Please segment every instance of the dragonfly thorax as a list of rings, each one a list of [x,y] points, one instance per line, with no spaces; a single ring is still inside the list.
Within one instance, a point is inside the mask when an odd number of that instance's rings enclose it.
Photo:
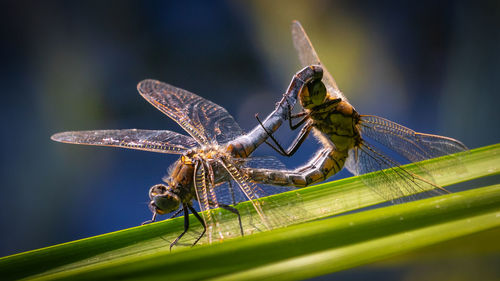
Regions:
[[[335,99],[328,96],[325,102],[309,111],[309,115],[313,121],[314,127],[320,132],[316,132],[315,135],[319,133],[328,137],[329,141],[333,143],[338,151],[346,151],[351,149],[359,144],[361,140],[359,128],[360,117],[353,107],[347,102],[339,99]]]
[[[196,159],[192,159],[192,158],[183,156],[178,160],[169,168],[168,173],[163,179],[169,191],[177,195],[182,203],[187,203],[191,201],[193,197],[193,175],[195,167],[195,163]]]
[[[203,146],[198,148],[192,149],[188,151],[181,156],[181,163],[192,165],[197,161],[201,161],[210,162],[213,160],[220,159],[229,155],[221,146],[217,145],[209,145]]]

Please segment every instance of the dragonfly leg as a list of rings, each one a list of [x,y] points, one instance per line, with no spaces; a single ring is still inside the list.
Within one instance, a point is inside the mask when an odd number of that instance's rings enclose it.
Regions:
[[[141,223],[141,225],[143,225],[155,222],[157,214],[158,213],[154,212],[151,220],[148,220]]]
[[[324,102],[321,104],[317,106],[315,106],[313,110],[316,111],[322,110],[329,107],[330,106],[334,104],[336,104],[342,101],[342,99],[340,98],[335,98],[337,99],[332,99]]]
[[[220,203],[218,203],[218,207],[219,207],[226,210],[231,212],[237,215],[239,223],[240,229],[242,236],[244,236],[243,228],[242,226],[241,217],[239,211],[235,208],[229,205],[224,204]],[[210,206],[213,207],[216,205],[212,202],[209,202]]]
[[[239,223],[240,229],[242,236],[244,236],[244,235],[241,218],[239,211],[235,208],[229,205],[220,203],[216,204],[213,201],[209,200],[209,205],[212,207],[219,207],[226,210],[231,212],[237,215]],[[229,191],[231,194],[232,199],[232,203],[235,207],[236,205],[236,203],[234,195],[234,190],[230,181],[228,181],[229,187]]]
[[[301,126],[308,118],[309,117],[309,113],[305,111],[302,111],[296,114],[291,114],[292,108],[292,107],[289,103],[288,105],[288,114],[289,126],[291,130],[294,130]],[[299,117],[303,117],[297,124],[293,125],[292,123],[292,119],[299,118]]]
[[[309,123],[306,123],[292,143],[287,150],[287,154],[289,154],[285,156],[292,156],[298,149],[307,137],[309,134],[313,126],[312,127],[312,122],[307,122]]]
[[[253,130],[242,137],[236,139],[228,144],[228,147],[235,150],[234,153],[245,157],[249,155],[261,144],[269,137],[269,132],[277,130],[287,116],[287,105],[294,105],[298,95],[305,85],[311,81],[316,80],[321,80],[323,76],[323,71],[321,67],[317,65],[311,65],[304,68],[295,74],[283,97],[277,104],[274,111],[269,114],[261,124],[261,126],[256,126]]]
[[[152,219],[150,220],[144,221],[146,222],[141,223],[141,225],[143,225],[155,222],[157,215],[156,211],[153,215]],[[178,210],[173,214],[169,217],[169,219],[174,218],[181,213],[183,209],[182,208]]]
[[[263,124],[258,116],[258,112],[256,115],[255,113],[255,118],[256,118],[258,122],[265,132],[265,133],[277,146],[277,148],[266,140],[264,142],[280,154],[283,155],[285,152],[283,148],[279,143],[274,137],[272,133],[268,131],[266,127]]]
[[[169,217],[169,219],[174,218],[178,215],[184,210],[182,208],[178,210],[173,214]]]
[[[274,144],[271,143],[266,140],[265,143],[269,145],[270,147],[281,155],[289,157],[295,153],[306,138],[310,132],[312,128],[312,122],[308,122],[301,130],[290,146],[285,150],[281,144],[276,140],[274,136],[263,127],[266,132],[271,140],[272,140]],[[299,122],[299,126],[308,119],[308,115]],[[257,121],[262,125],[260,120],[256,114]],[[292,126],[291,121],[290,124]]]
[[[293,130],[294,130],[301,126],[303,123],[309,119],[309,116],[307,112],[303,111],[293,115],[289,115],[289,125],[292,131]],[[296,125],[292,124],[292,119],[299,118],[299,117],[303,117]]]
[[[237,217],[239,222],[239,224],[241,235],[242,236],[244,236],[243,228],[242,226],[241,217],[239,211],[235,208],[231,206],[224,204],[219,204],[221,208],[222,208],[233,213],[238,216]]]
[[[238,218],[240,229],[242,236],[244,236],[243,228],[242,226],[241,217],[239,211],[235,208],[229,205],[224,204],[220,203],[219,202],[217,206],[221,208],[231,212],[235,214]],[[213,207],[216,205],[212,202],[209,202],[210,206]]]
[[[193,244],[192,246],[193,246],[202,238],[206,231],[206,226],[204,220],[200,217],[198,213],[191,205],[187,205],[187,206],[189,209],[198,220],[202,226],[203,227],[203,231]]]
[[[177,243],[182,236],[188,231],[189,227],[189,213],[187,208],[187,204],[183,203],[182,205],[182,209],[184,212],[184,230],[170,245],[170,251],[174,245],[177,244]],[[199,239],[195,242],[196,243]],[[196,213],[196,212],[197,211],[193,212]]]
[[[222,204],[221,207],[227,210],[232,212],[237,215],[239,223],[241,234],[243,237],[244,235],[244,233],[242,225],[241,217],[239,212],[236,208],[225,205],[228,207],[226,209]],[[229,190],[231,194],[232,202],[232,203],[235,207],[237,203],[235,199],[234,190],[231,181],[228,181]]]

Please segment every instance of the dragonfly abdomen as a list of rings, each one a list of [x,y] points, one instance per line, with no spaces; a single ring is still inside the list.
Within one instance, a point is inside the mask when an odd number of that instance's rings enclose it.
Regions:
[[[304,187],[314,183],[318,183],[327,179],[331,176],[335,174],[343,168],[346,159],[348,155],[347,151],[339,151],[332,147],[327,147],[320,150],[306,165],[291,171],[285,170],[280,170],[260,169],[248,168],[246,171],[252,181],[257,183],[284,186]]]

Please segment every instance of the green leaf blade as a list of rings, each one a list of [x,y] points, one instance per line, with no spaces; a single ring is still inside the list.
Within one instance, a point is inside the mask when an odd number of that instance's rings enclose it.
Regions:
[[[173,278],[183,280],[231,277],[287,279],[299,279],[344,269],[374,261],[449,239],[490,228],[498,227],[499,199],[499,186],[492,186],[458,193],[312,222],[229,240],[219,243],[193,247],[177,247],[170,254],[166,240],[173,240],[183,229],[182,218],[142,226],[0,258],[0,274],[6,279],[73,279],[77,278],[110,279],[116,278],[133,279]],[[360,177],[353,177],[299,190],[292,193],[275,195],[272,199],[286,203],[299,197],[301,203],[296,222],[300,222],[328,217],[380,203],[385,201],[363,184]],[[469,151],[460,156],[466,172],[460,167],[435,177],[437,183],[443,186],[487,176],[499,174],[500,158],[500,144]],[[247,202],[237,205],[239,209],[251,208]],[[447,161],[441,158],[428,160],[431,164],[435,161]],[[234,216],[229,214],[223,219],[234,220]],[[387,245],[382,249],[377,249],[375,245]],[[193,234],[200,230],[193,226]],[[411,240],[415,242],[410,244],[405,240]],[[184,242],[189,243],[189,237]]]

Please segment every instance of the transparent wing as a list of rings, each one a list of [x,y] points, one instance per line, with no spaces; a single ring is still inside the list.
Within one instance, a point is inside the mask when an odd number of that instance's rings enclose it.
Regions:
[[[196,146],[197,142],[193,138],[174,132],[165,130],[161,131],[157,130],[124,129],[120,130],[105,130],[77,131],[63,132],[55,134],[51,137],[52,140],[65,143],[88,145],[117,147],[171,154],[182,154],[183,152]]]
[[[248,176],[245,175],[245,168],[257,168],[279,170],[286,170],[286,166],[276,158],[272,156],[266,156],[264,157],[238,158],[232,158],[231,161],[232,165],[236,167],[242,178],[245,178],[246,181],[250,181]],[[226,204],[233,204],[249,200],[242,191],[238,188],[237,182],[232,189],[228,186],[223,185],[223,186],[217,188],[217,198],[219,198],[219,202]],[[261,187],[258,185],[254,185],[253,191],[259,199],[270,195],[282,193],[288,191],[293,190],[296,188],[281,186],[274,186],[266,185]],[[225,171],[226,176],[225,181],[232,180],[231,176]]]
[[[207,226],[207,238],[210,244],[217,239],[223,239],[229,237],[235,237],[241,235],[240,226],[235,213],[221,211],[225,208],[233,208],[227,206],[234,205],[240,200],[235,198],[240,194],[235,192],[233,185],[226,184],[232,180],[227,171],[219,161],[209,163],[200,159],[196,162],[195,173],[195,186],[196,198],[199,203],[200,209],[202,212],[203,218]]]
[[[223,209],[228,206],[235,206],[239,203],[250,200],[251,203],[237,208],[244,219],[243,224],[243,231],[248,234],[254,231],[260,231],[285,225],[304,217],[306,213],[301,206],[300,198],[294,194],[289,194],[286,206],[280,205],[274,198],[262,198],[269,195],[291,190],[287,187],[283,188],[277,187],[273,189],[263,189],[254,183],[249,181],[248,176],[241,171],[242,166],[248,165],[248,159],[228,158],[222,158],[217,161],[205,162],[200,159],[195,165],[195,184],[196,198],[199,203],[205,221],[207,225],[207,238],[211,243],[216,239],[222,239],[241,235],[239,223],[236,214]],[[270,157],[262,159],[255,159],[252,164],[275,164],[282,163]]]
[[[281,169],[286,169],[286,167],[280,160],[273,156],[262,156],[260,157],[238,158],[232,158],[233,163],[237,163],[240,167],[241,166],[252,168],[276,169],[280,170]]]
[[[441,136],[419,133],[389,120],[377,116],[367,115],[361,115],[361,125],[362,137],[366,136],[393,150],[410,161],[415,162],[459,152],[466,151],[467,147],[459,141],[451,138]]]
[[[267,229],[271,229],[270,223],[262,208],[262,203],[257,199],[260,199],[259,188],[254,184],[248,181],[244,174],[242,174],[232,162],[228,159],[221,159],[221,163],[231,176],[233,180],[237,183],[239,187],[241,192],[245,195],[246,199],[251,201],[253,206],[254,207],[262,222]]]
[[[222,107],[197,95],[187,91],[159,81],[147,79],[140,82],[137,87],[140,94],[155,107],[174,120],[196,140],[201,144],[208,144],[217,141],[217,143],[224,143],[234,139],[244,133],[231,115]]]
[[[345,166],[349,171],[355,175],[360,175],[378,171],[378,172],[363,177],[364,183],[386,200],[395,201],[406,200],[418,197],[420,193],[424,192],[431,191],[437,194],[446,193],[447,191],[441,187],[433,183],[425,171],[421,174],[416,174],[406,169],[401,167],[399,163],[376,148],[364,142],[362,145],[351,150],[347,159]]]
[[[446,137],[419,133],[389,120],[376,116],[362,115],[360,128],[363,141],[361,146],[352,150],[346,164],[347,169],[354,174],[358,175],[385,169],[389,169],[364,179],[366,184],[373,187],[384,186],[383,190],[376,190],[386,199],[390,199],[395,195],[402,196],[412,193],[416,193],[434,189],[439,192],[440,187],[434,184],[433,176],[447,170],[451,167],[463,166],[458,158],[449,154],[465,151],[467,147],[459,141]],[[427,163],[423,165],[417,165],[414,173],[400,167],[400,163],[381,151],[391,152],[401,156],[408,162],[416,162],[438,157],[450,155],[437,163]]]
[[[272,197],[262,198],[271,194],[272,190],[264,190],[255,183],[250,181],[249,176],[242,172],[232,160],[224,158],[225,159],[221,159],[221,163],[227,171],[231,177],[236,183],[238,187],[233,187],[235,191],[235,194],[241,193],[245,199],[251,201],[255,211],[260,219],[251,225],[260,230],[265,229],[273,229],[287,224],[294,220],[295,211],[299,212],[295,215],[303,215],[304,213],[300,208],[299,204],[293,204],[297,202],[297,199],[293,200],[293,195],[291,195],[289,202],[291,203],[287,206],[281,205]],[[288,191],[282,189],[281,192]],[[292,204],[295,208],[291,208]]]
[[[348,101],[341,92],[332,76],[321,62],[310,40],[305,31],[301,25],[298,21],[293,21],[291,28],[292,34],[292,38],[294,46],[297,51],[301,65],[304,67],[310,65],[318,65],[322,66],[323,70],[323,82],[327,88],[328,92],[335,96],[335,98],[341,98],[346,101]]]

